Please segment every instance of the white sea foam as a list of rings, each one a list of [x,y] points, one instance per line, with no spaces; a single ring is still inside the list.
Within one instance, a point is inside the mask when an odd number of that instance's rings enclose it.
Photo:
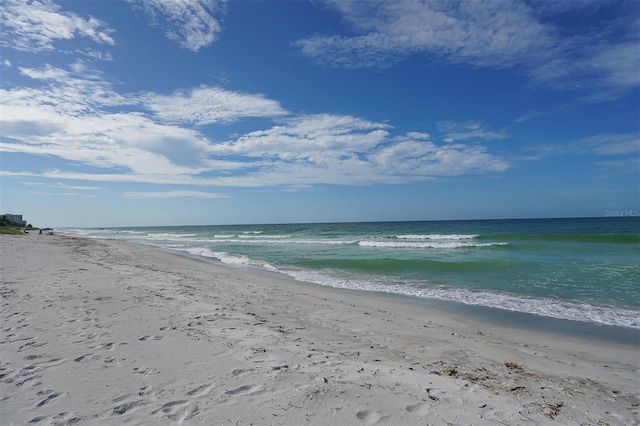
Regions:
[[[501,242],[497,242],[481,243],[461,241],[432,241],[410,242],[383,241],[375,240],[367,240],[365,241],[360,241],[358,244],[362,247],[393,248],[423,248],[446,249],[482,247],[501,246],[505,246],[509,243]]]
[[[329,240],[331,239],[322,240],[298,239],[296,240],[284,241],[284,243],[294,243],[298,244],[317,245],[345,245],[354,244],[358,242],[357,240],[343,240],[335,239]]]
[[[247,256],[231,254],[227,252],[220,252],[200,247],[192,247],[190,248],[186,248],[182,250],[193,255],[212,258],[228,265],[239,267],[250,267],[263,268],[272,271],[279,271],[276,267],[267,262],[254,259]]]
[[[293,237],[290,235],[257,235],[251,234],[253,235],[248,235],[242,234],[244,235],[238,235],[238,238],[245,239],[255,239],[259,240],[274,239],[287,239]]]
[[[409,234],[407,235],[395,235],[394,237],[398,239],[426,240],[461,240],[474,239],[480,236],[476,234],[437,234],[415,235]]]
[[[293,244],[308,245],[337,245],[354,244],[358,242],[357,240],[312,240],[300,239],[280,238],[277,236],[273,237],[265,236],[260,238],[250,237],[240,237],[242,236],[223,238],[217,236],[212,242],[221,243],[257,244],[263,245],[264,244],[270,244],[289,245]],[[201,240],[199,241],[206,242],[206,240]]]
[[[440,287],[428,287],[419,285],[393,284],[372,280],[366,280],[342,278],[308,270],[293,270],[285,272],[298,280],[339,288],[397,294],[421,298],[448,301],[470,305],[494,308],[549,317],[559,319],[591,322],[614,326],[620,326],[640,329],[640,314],[635,311],[596,306],[584,303],[569,302],[544,298],[533,298],[505,293],[465,290],[467,289]]]
[[[197,236],[199,234],[191,233],[186,234],[172,233],[151,233],[146,236],[151,239],[158,239],[160,240],[165,239],[169,240],[182,238],[193,237]]]
[[[142,231],[130,230],[121,230],[116,232],[123,233],[124,233],[136,235],[141,235],[146,234],[146,233]]]

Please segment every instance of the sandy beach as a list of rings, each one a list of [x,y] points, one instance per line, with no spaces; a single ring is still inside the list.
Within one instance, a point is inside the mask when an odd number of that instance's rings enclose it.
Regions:
[[[2,315],[0,343],[0,425],[126,424],[243,425],[426,425],[548,425],[631,425],[640,423],[640,353],[637,345],[618,345],[481,323],[399,299],[308,284],[253,271],[230,268],[123,241],[32,234],[20,236],[0,235]]]

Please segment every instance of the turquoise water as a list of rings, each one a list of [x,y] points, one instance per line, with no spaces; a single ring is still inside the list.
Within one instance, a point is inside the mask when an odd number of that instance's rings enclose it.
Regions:
[[[207,258],[238,267],[264,269],[285,274],[297,279],[334,287],[391,293],[422,299],[439,300],[558,318],[640,329],[640,217],[608,217],[604,218],[403,222],[160,227],[112,228],[104,229],[68,229],[70,233],[102,238],[121,238]]]

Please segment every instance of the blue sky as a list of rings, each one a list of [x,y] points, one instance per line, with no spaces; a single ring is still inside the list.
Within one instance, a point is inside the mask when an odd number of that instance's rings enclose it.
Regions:
[[[640,3],[633,1],[299,1],[4,1],[0,13],[0,185],[1,213],[22,213],[31,224],[43,226],[109,226],[600,216],[616,210],[636,210],[640,203]]]

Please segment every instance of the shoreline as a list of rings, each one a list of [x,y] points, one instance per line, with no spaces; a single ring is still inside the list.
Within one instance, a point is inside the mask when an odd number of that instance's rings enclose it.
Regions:
[[[475,221],[464,226],[450,222],[385,222],[375,225],[364,223],[346,224],[263,225],[156,227],[68,230],[77,235],[123,239],[215,259],[231,267],[253,266],[283,273],[296,279],[326,286],[385,293],[396,293],[428,300],[439,300],[456,303],[477,315],[480,306],[533,314],[512,319],[519,321],[530,318],[534,323],[537,316],[620,327],[640,329],[638,299],[640,292],[633,279],[639,273],[635,263],[638,246],[629,243],[637,240],[635,221],[597,220],[589,218],[583,223],[573,220],[563,223],[551,219],[538,222],[527,220],[517,224],[513,221],[493,220],[480,224]],[[578,327],[580,335],[588,337],[585,327]],[[626,338],[613,328],[611,334]],[[566,324],[559,322],[558,327],[567,331]],[[595,335],[610,336],[595,329]],[[628,341],[638,341],[633,335]]]
[[[490,327],[497,326],[518,330],[549,334],[558,338],[574,338],[597,344],[607,343],[640,348],[640,329],[575,320],[563,319],[528,313],[475,305],[467,305],[462,303],[437,300],[424,302],[420,299],[412,303],[425,304],[433,309],[450,313],[462,317],[463,319],[485,323]]]
[[[444,422],[454,424],[577,424],[586,423],[631,424],[640,422],[639,354],[637,345],[593,345],[593,341],[473,321],[465,317],[396,298],[288,280],[168,253],[155,247],[118,240],[102,240],[63,235],[45,236],[0,236],[2,251],[3,332],[0,340],[2,405],[0,419],[1,424],[123,424],[212,424],[428,424]]]
[[[353,290],[302,281],[284,273],[266,270],[258,267],[230,265],[216,259],[193,254],[183,251],[151,245],[148,246],[169,254],[196,260],[222,267],[288,280],[307,285],[313,285],[335,290],[344,290],[386,298],[400,300],[406,303],[424,306],[442,313],[458,316],[467,321],[479,321],[485,323],[489,326],[502,326],[511,328],[515,330],[529,330],[534,332],[549,333],[557,336],[582,339],[598,344],[604,342],[614,344],[627,345],[640,348],[640,329],[599,323],[550,317],[531,313],[514,311],[478,305],[471,305],[460,302],[423,298],[394,293],[381,292],[362,290]]]

